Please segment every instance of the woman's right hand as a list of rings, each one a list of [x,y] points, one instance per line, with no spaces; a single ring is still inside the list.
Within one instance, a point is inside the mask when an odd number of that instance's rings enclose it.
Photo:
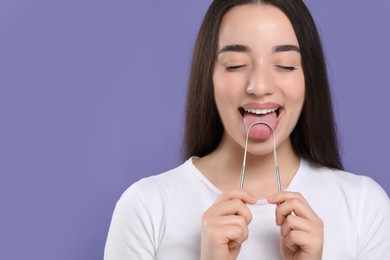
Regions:
[[[202,219],[201,244],[201,260],[232,260],[237,258],[242,243],[248,238],[248,225],[252,219],[252,215],[246,204],[256,204],[256,199],[247,190],[232,190],[222,194],[210,208],[203,214]]]

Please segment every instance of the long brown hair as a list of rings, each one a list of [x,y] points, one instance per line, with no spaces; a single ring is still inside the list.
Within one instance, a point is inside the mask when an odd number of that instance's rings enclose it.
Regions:
[[[305,79],[305,100],[301,114],[296,126],[290,136],[294,151],[300,156],[311,162],[330,168],[343,169],[340,157],[334,120],[330,90],[322,46],[318,32],[313,19],[305,4],[300,0],[214,0],[207,11],[197,37],[194,50],[188,86],[186,113],[186,124],[184,138],[184,156],[187,158],[194,155],[202,157],[212,152],[220,143],[224,130],[215,102],[213,89],[212,76],[218,44],[219,28],[223,17],[227,11],[236,6],[247,4],[269,4],[281,9],[289,19],[294,29],[300,48]]]

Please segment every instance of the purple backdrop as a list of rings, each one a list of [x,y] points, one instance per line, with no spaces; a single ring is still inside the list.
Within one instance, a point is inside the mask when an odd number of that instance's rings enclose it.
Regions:
[[[201,19],[210,1],[203,0],[191,1],[172,0],[168,1],[122,1],[82,0],[54,1],[0,0],[0,259],[102,259],[105,240],[115,203],[123,191],[133,182],[145,176],[156,174],[178,165],[181,161],[180,153],[183,124],[184,99],[192,47]],[[319,26],[328,58],[329,70],[335,98],[335,109],[343,151],[343,158],[347,169],[353,172],[370,176],[377,181],[390,193],[390,180],[387,167],[390,128],[387,113],[389,86],[390,35],[388,30],[390,6],[389,0],[363,1],[350,0],[346,1],[331,0],[327,1],[306,1]]]

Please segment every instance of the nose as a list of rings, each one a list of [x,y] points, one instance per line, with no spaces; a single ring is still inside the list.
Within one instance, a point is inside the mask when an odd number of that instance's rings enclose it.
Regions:
[[[273,93],[274,88],[271,76],[271,72],[266,68],[259,68],[252,70],[248,84],[246,90],[248,94],[260,96],[269,95]]]

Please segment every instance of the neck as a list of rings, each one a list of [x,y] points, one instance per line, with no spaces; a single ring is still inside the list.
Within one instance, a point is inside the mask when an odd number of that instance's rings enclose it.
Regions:
[[[202,173],[218,188],[222,191],[239,187],[239,181],[244,153],[244,149],[235,142],[228,141],[225,135],[218,148],[210,154],[204,157],[195,164]],[[276,193],[275,163],[274,159],[273,148],[270,152],[264,153],[260,155],[256,155],[248,152],[246,162],[244,187],[255,196],[259,198],[265,198]],[[294,152],[289,139],[278,145],[277,150],[277,155],[280,172],[282,190],[286,188],[295,174],[299,166],[300,158]]]

